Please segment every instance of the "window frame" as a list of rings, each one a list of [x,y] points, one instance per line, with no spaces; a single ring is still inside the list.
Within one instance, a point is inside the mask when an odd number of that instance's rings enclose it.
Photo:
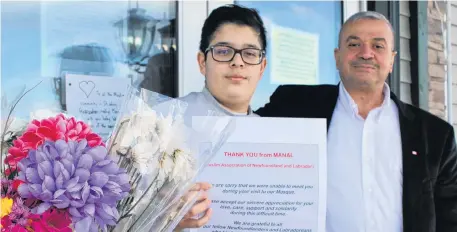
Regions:
[[[392,73],[388,77],[387,82],[391,90],[396,96],[400,97],[401,93],[400,84],[401,86],[400,66],[401,62],[400,43],[400,1],[367,1],[367,10],[374,11],[378,12],[382,14],[389,20],[392,25],[394,32],[395,36],[394,41],[395,39],[395,48],[394,48],[397,53],[396,58],[393,65],[393,69]]]
[[[410,29],[411,33],[411,38],[417,38],[410,41],[411,52],[411,56],[415,58],[411,62],[411,75],[412,79],[411,88],[411,98],[413,104],[428,112],[429,106],[429,87],[428,62],[428,20],[427,16],[428,8],[428,2],[424,1],[411,1],[409,4],[411,15]]]

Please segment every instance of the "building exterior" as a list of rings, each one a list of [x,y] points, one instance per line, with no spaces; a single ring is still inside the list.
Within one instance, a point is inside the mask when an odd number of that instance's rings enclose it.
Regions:
[[[392,90],[404,101],[424,109],[445,120],[455,125],[456,119],[448,119],[454,107],[448,96],[453,96],[447,85],[447,76],[452,74],[452,70],[448,73],[447,67],[449,66],[447,56],[452,57],[452,47],[447,43],[446,36],[451,32],[457,32],[453,25],[452,29],[446,30],[451,27],[446,23],[446,15],[452,15],[452,11],[447,11],[447,6],[452,4],[445,1],[389,1],[391,2],[368,3],[372,10],[379,11],[390,17],[392,23],[394,27],[398,32],[397,41],[399,41],[399,62],[396,63],[397,71],[392,76],[391,85],[395,86],[399,82],[400,88]],[[457,15],[453,17],[457,20]],[[452,5],[452,8],[457,7]]]
[[[204,78],[199,72],[196,60],[202,25],[208,14],[220,5],[235,3],[258,9],[267,26],[269,47],[267,53],[269,65],[253,99],[253,109],[257,108],[268,102],[269,95],[281,84],[337,84],[339,79],[333,59],[333,50],[337,44],[338,32],[344,20],[354,13],[364,10],[372,10],[380,12],[390,19],[395,30],[398,55],[393,72],[388,81],[393,92],[406,102],[415,105],[457,125],[457,4],[443,1],[355,1],[351,0],[337,1],[293,1],[289,2],[259,1],[208,0],[204,1],[165,1],[113,2],[99,1],[1,2],[1,27],[2,37],[1,62],[2,93],[12,93],[24,83],[32,84],[36,80],[45,79],[45,84],[39,87],[36,94],[29,97],[36,102],[22,104],[22,111],[53,105],[58,108],[65,106],[65,90],[61,82],[68,73],[125,78],[130,78],[132,84],[163,93],[171,97],[178,97],[203,88]],[[147,19],[143,26],[149,34],[137,38],[129,37],[129,30],[122,24],[131,17],[142,17]],[[295,67],[288,64],[286,71],[284,64],[286,54],[294,53],[299,65],[294,72],[288,72]],[[288,50],[280,45],[285,43],[298,48]],[[454,75],[453,81],[449,84],[447,77]],[[302,57],[297,51],[308,55]],[[84,48],[76,51],[75,47]]]

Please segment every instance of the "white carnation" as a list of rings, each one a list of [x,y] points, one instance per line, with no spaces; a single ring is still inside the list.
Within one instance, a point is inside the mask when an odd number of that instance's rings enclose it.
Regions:
[[[156,131],[159,138],[160,143],[159,148],[161,152],[166,151],[170,141],[172,137],[179,136],[178,134],[173,134],[172,132],[172,128],[173,118],[169,115],[165,117],[163,117],[157,121],[157,124]]]
[[[165,180],[171,173],[173,171],[174,163],[173,157],[169,154],[164,153],[159,162],[160,167],[159,174],[159,180]]]
[[[187,181],[185,180],[189,180],[192,175],[193,177],[194,167],[195,163],[193,158],[190,154],[185,151],[181,150],[177,150],[175,153],[175,165],[171,174],[171,175],[170,179],[178,182],[182,180]]]
[[[150,173],[157,168],[158,161],[156,153],[157,153],[158,149],[158,144],[150,141],[144,141],[144,142],[136,144],[132,149],[131,154],[131,159],[132,157],[134,167],[136,167],[140,173],[144,175],[148,173]]]

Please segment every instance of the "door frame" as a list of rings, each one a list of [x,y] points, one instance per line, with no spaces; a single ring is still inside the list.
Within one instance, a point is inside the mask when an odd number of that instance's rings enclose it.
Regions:
[[[178,54],[178,97],[181,97],[193,91],[199,91],[203,88],[204,79],[199,70],[197,60],[198,49],[200,41],[200,35],[203,24],[207,16],[208,8],[207,2],[203,1],[177,1],[178,7]]]

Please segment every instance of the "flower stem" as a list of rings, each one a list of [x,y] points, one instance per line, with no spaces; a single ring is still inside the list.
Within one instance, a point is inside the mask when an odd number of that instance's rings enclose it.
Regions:
[[[140,180],[142,179],[142,175],[138,173],[135,179],[132,183],[134,183],[134,188],[132,185],[132,189],[136,189]]]
[[[108,154],[111,154],[112,149],[115,144],[116,146],[116,143],[115,143],[118,136],[120,132],[122,127],[123,127],[123,124],[128,122],[129,121],[131,120],[129,119],[124,120],[126,121],[121,122],[119,129],[117,130],[115,136],[113,140],[113,144],[110,147],[108,151]]]
[[[144,197],[146,194],[151,188],[155,183],[159,176],[160,172],[158,172],[156,176],[152,182],[151,183],[146,190],[139,199],[127,212],[128,213],[123,214],[117,222],[119,223],[121,219],[125,218],[126,216],[127,215],[135,208]],[[154,197],[155,199],[155,196]]]
[[[138,221],[141,217],[147,210],[151,205],[151,204],[155,202],[156,198],[159,194],[157,194],[161,192],[161,190],[167,185],[165,184],[168,180],[168,177],[164,182],[164,183],[156,193],[153,198],[146,207],[140,215],[129,228],[127,231],[127,232],[131,231],[131,230],[133,227]]]
[[[3,164],[3,147],[4,137],[5,137],[9,122],[9,120],[13,112],[17,105],[24,96],[39,85],[43,81],[41,81],[28,90],[23,93],[15,103],[14,103],[9,112],[7,118],[5,122],[5,126],[1,136],[0,156],[0,160]],[[0,165],[0,171],[3,175],[5,170],[4,171],[3,165]]]

